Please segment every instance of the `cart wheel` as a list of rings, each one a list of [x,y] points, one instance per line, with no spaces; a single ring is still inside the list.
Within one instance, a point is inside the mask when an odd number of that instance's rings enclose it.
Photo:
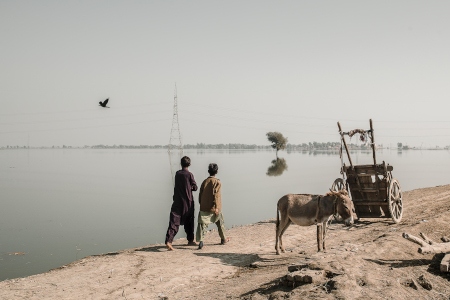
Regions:
[[[388,198],[389,206],[389,211],[391,215],[392,219],[395,223],[399,223],[401,220],[403,211],[402,194],[401,188],[398,181],[396,179],[392,179],[390,183],[389,190]]]

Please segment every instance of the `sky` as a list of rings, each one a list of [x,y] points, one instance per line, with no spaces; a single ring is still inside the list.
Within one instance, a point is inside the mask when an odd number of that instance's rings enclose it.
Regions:
[[[369,129],[369,119],[373,119],[375,143],[395,147],[398,142],[414,147],[450,146],[450,34],[449,1],[218,1],[18,1],[0,0],[0,147],[19,146],[149,145],[165,145],[169,143],[173,119],[175,90],[178,98],[178,118],[183,144],[218,144],[237,143],[267,145],[266,132],[279,131],[293,144],[313,142],[340,142],[337,121],[345,132],[354,129]],[[99,107],[98,102],[110,98],[107,108]]]

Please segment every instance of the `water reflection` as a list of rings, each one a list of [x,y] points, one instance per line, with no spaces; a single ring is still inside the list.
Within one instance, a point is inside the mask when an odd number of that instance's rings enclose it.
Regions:
[[[190,151],[196,151],[196,154],[199,155],[203,155],[213,153],[233,154],[241,154],[250,153],[267,152],[267,150],[249,149],[202,149],[193,149]]]
[[[282,175],[285,170],[287,170],[288,167],[285,159],[283,158],[278,158],[274,160],[272,160],[271,165],[268,169],[266,175],[269,176],[278,176]]]
[[[173,186],[175,184],[174,180],[175,174],[180,168],[180,161],[183,155],[183,149],[181,148],[177,148],[179,149],[169,149],[168,152],[170,168]]]
[[[310,150],[295,150],[295,151],[287,149],[289,150],[285,151],[289,154],[296,153],[306,154],[315,156],[318,155],[335,156],[340,154],[339,150],[322,150],[318,149]],[[353,151],[357,151],[361,152],[361,150],[355,150]],[[369,153],[371,153],[370,150]]]

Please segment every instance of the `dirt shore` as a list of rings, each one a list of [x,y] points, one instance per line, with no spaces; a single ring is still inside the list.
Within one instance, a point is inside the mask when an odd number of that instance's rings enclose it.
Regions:
[[[404,211],[402,222],[396,225],[389,219],[363,219],[349,229],[341,224],[331,224],[327,239],[327,252],[316,253],[316,226],[304,227],[292,226],[286,231],[284,241],[288,251],[284,254],[275,256],[275,221],[271,220],[227,230],[232,242],[222,246],[217,231],[213,230],[208,233],[202,251],[186,245],[186,239],[175,240],[174,245],[176,251],[168,252],[163,245],[154,245],[96,256],[90,256],[47,273],[0,282],[0,299],[409,299],[450,299],[450,273],[441,273],[438,266],[444,254],[421,254],[417,252],[419,246],[401,237],[406,232],[418,236],[420,231],[437,242],[442,236],[450,236],[450,185],[408,191],[403,193]],[[323,271],[325,275],[323,279],[301,284],[287,281],[288,265],[306,265],[310,270]]]

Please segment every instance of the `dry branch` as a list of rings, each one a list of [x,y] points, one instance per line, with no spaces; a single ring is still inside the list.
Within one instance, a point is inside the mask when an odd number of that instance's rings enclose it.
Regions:
[[[443,272],[450,272],[450,242],[436,243],[430,239],[422,233],[419,233],[423,240],[407,233],[403,233],[402,236],[406,239],[418,244],[421,246],[418,250],[418,252],[423,254],[428,253],[447,253],[442,260],[440,266],[440,270]],[[444,241],[448,241],[448,238],[442,237],[441,239]]]
[[[426,235],[421,232],[419,235],[424,239],[422,240],[426,240],[424,241],[430,245],[433,245],[434,243],[434,241],[433,241],[426,236]]]
[[[421,239],[418,237],[411,235],[407,233],[403,233],[402,237],[420,245],[421,246],[418,250],[418,252],[423,254],[428,253],[445,253],[450,252],[450,243],[446,242],[447,243],[436,243],[430,239],[425,235],[422,233],[420,233],[423,239]]]
[[[427,243],[426,242],[419,238],[414,236],[407,233],[403,233],[402,235],[404,238],[422,246],[422,247],[427,245]]]
[[[418,249],[418,252],[423,254],[430,253],[449,253],[450,251],[450,243],[437,243],[439,244],[435,244],[427,246],[422,247]]]

